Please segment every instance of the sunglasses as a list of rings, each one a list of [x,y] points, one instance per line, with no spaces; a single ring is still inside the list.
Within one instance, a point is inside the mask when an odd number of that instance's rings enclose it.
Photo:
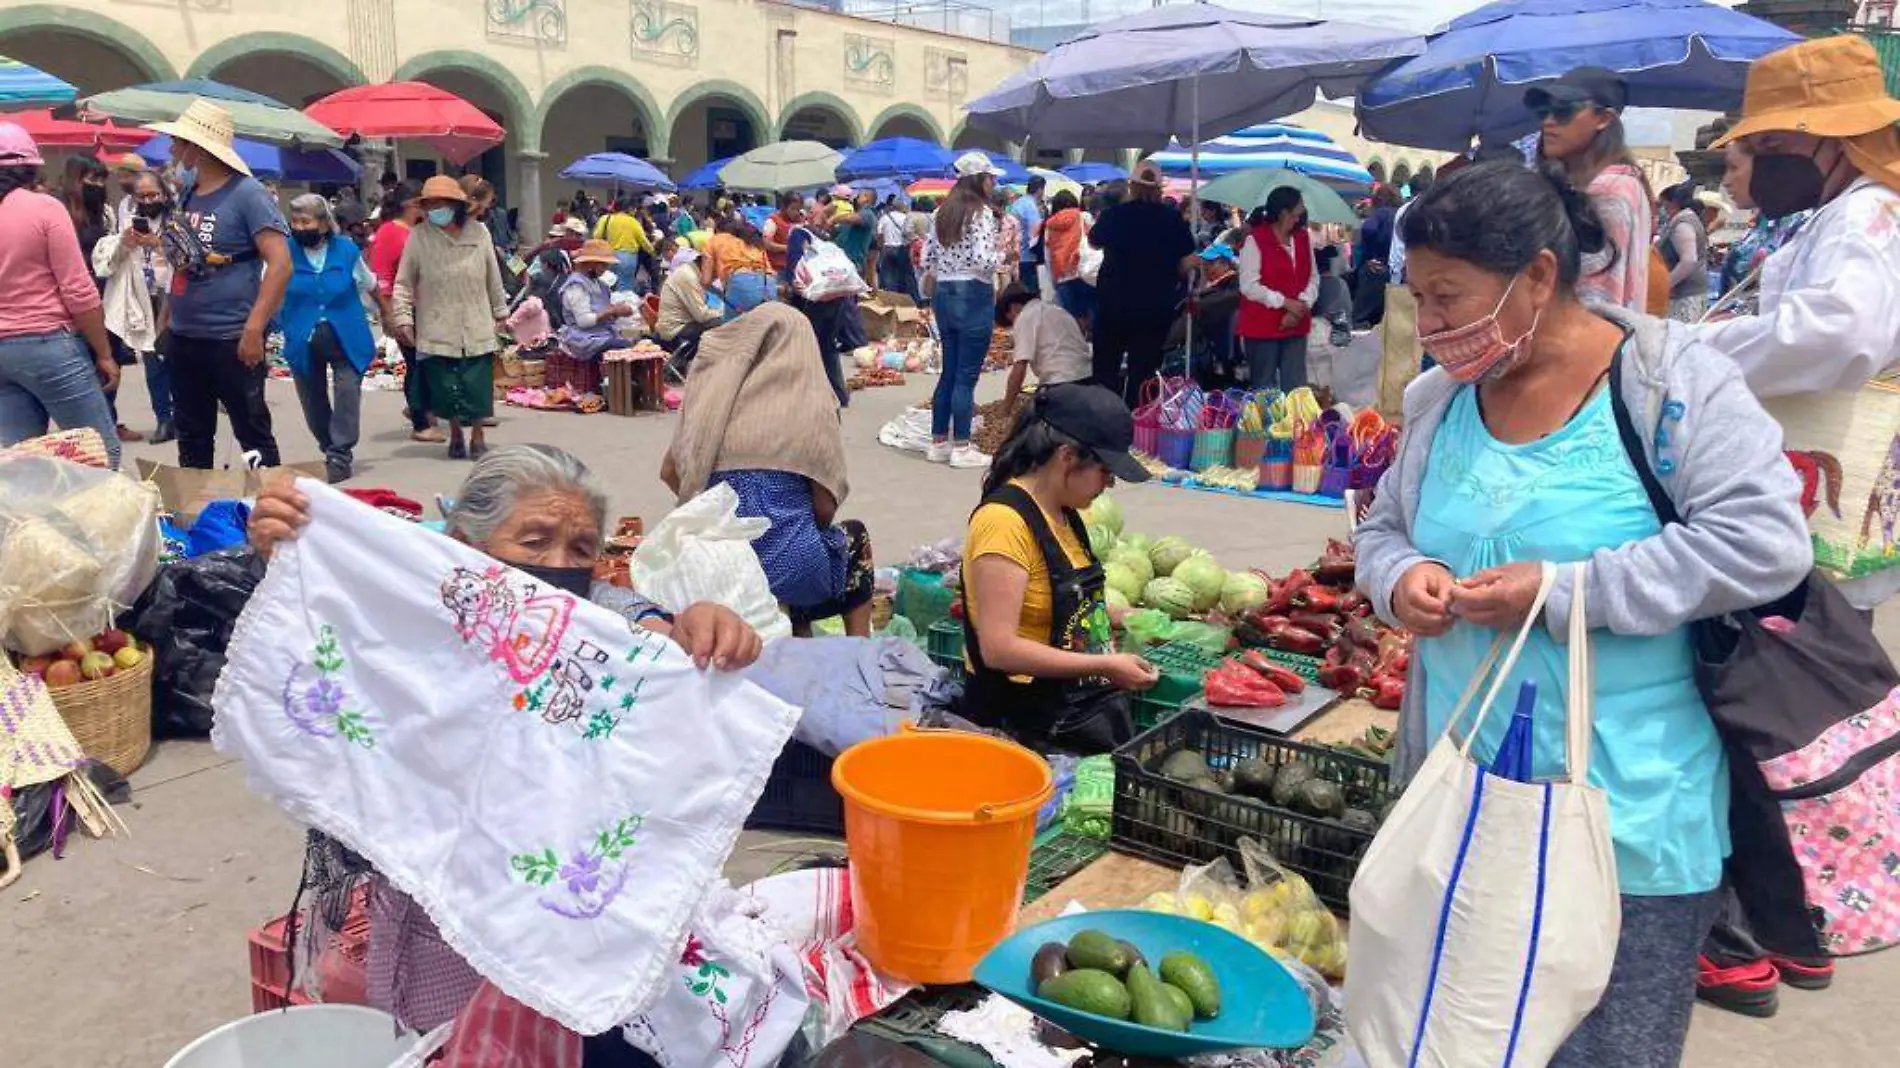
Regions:
[[[1534,115],[1541,121],[1554,121],[1560,124],[1567,123],[1592,105],[1584,102],[1552,102],[1532,109]]]

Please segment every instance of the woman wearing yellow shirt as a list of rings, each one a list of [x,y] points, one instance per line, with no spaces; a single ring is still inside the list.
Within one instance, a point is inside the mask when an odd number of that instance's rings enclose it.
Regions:
[[[1077,383],[1040,389],[993,460],[984,484],[984,500],[972,517],[963,557],[967,678],[961,715],[977,723],[1002,729],[1032,748],[1085,755],[1106,752],[1134,736],[1128,691],[1149,689],[1159,676],[1141,657],[1114,652],[1101,566],[1091,552],[1079,512],[1119,478],[1141,482],[1149,475],[1129,454],[1133,421],[1119,397],[1103,387]]]

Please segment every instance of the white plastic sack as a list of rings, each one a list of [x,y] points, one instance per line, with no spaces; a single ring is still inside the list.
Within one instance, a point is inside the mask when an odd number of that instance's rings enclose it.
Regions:
[[[1105,257],[1104,253],[1090,242],[1085,233],[1081,242],[1079,254],[1079,278],[1091,286],[1095,286]]]
[[[803,1024],[809,1004],[799,960],[790,946],[761,917],[762,905],[721,882],[699,905],[674,973],[646,1012],[628,1022],[622,1031],[628,1042],[651,1055],[664,1068],[741,1068],[775,1065]]]
[[[864,294],[870,291],[849,256],[833,243],[812,236],[794,272],[794,284],[798,293],[808,301],[822,301]]]
[[[1557,571],[1545,563],[1543,581],[1526,620],[1501,664],[1497,663],[1508,634],[1502,634],[1454,709],[1445,732],[1375,838],[1352,883],[1346,996],[1350,1034],[1370,1068],[1543,1067],[1598,1001],[1608,982],[1620,933],[1619,893],[1606,796],[1588,784],[1593,688],[1584,600],[1588,582],[1578,563],[1568,638],[1567,779],[1555,782],[1520,783],[1492,775],[1470,757],[1470,745],[1513,669],[1531,628],[1542,624],[1543,608]],[[1453,738],[1478,688],[1491,681],[1462,745]]]
[[[790,624],[770,590],[768,579],[750,543],[769,529],[770,521],[761,517],[739,518],[737,494],[729,485],[720,484],[707,489],[666,516],[644,539],[630,560],[629,573],[636,590],[675,614],[698,602],[716,602],[736,612],[768,642],[791,635]]]
[[[160,542],[156,522],[160,499],[156,488],[117,472],[50,457],[0,451],[0,614],[0,642],[27,655],[47,654],[74,640],[92,637],[111,626],[114,615],[134,601],[155,576]]]

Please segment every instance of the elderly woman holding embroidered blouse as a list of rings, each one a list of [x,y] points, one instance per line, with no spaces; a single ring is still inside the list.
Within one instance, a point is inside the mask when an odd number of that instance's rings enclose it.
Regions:
[[[419,204],[426,220],[410,236],[404,248],[393,289],[394,328],[399,343],[414,347],[427,378],[431,412],[450,423],[448,454],[452,459],[479,458],[487,451],[482,421],[493,416],[493,358],[500,345],[496,329],[508,316],[507,300],[488,228],[470,220],[468,198],[456,180],[439,174],[424,183]]]
[[[711,603],[694,604],[675,617],[629,590],[594,580],[594,569],[607,534],[608,504],[604,487],[582,462],[557,447],[527,444],[500,447],[476,462],[447,511],[446,533],[543,583],[622,614],[633,624],[671,637],[701,668],[735,672],[751,665],[762,649],[758,634],[730,609]],[[370,884],[369,1002],[415,1030],[427,1031],[453,1018],[481,984],[482,976],[448,946],[421,908],[375,873],[369,864],[323,836],[312,834],[301,892],[342,900],[358,878]],[[309,520],[308,500],[285,476],[260,492],[249,522],[251,546],[267,557],[280,542],[293,540]]]
[[[324,455],[327,481],[340,483],[353,475],[353,450],[358,441],[362,377],[375,355],[376,343],[367,320],[377,283],[355,242],[338,231],[328,200],[318,194],[302,194],[289,204],[292,275],[276,321],[284,336],[284,358],[289,365],[306,422]]]
[[[1720,739],[1697,687],[1689,623],[1773,602],[1793,589],[1813,566],[1794,476],[1780,452],[1780,432],[1749,392],[1736,365],[1691,339],[1685,327],[1578,300],[1580,262],[1606,240],[1591,203],[1560,177],[1509,164],[1484,164],[1440,181],[1408,211],[1403,227],[1421,345],[1438,363],[1406,389],[1404,442],[1369,515],[1355,533],[1360,582],[1383,619],[1410,628],[1419,638],[1405,699],[1398,770],[1408,775],[1437,734],[1499,633],[1519,627],[1538,589],[1541,563],[1586,562],[1588,622],[1594,630],[1596,746],[1588,780],[1607,794],[1622,903],[1621,937],[1607,991],[1552,1063],[1558,1068],[1615,1064],[1629,1068],[1674,1068],[1688,1027],[1698,950],[1715,914],[1728,840],[1728,774]],[[1566,659],[1555,635],[1567,625],[1572,597],[1570,569],[1564,567],[1520,663],[1522,677],[1537,684],[1533,774],[1549,778],[1563,768]],[[1497,718],[1477,738],[1473,755],[1491,761],[1507,724]],[[1672,501],[1683,522],[1664,527],[1652,503],[1651,490]]]
[[[848,491],[838,407],[818,357],[818,341],[803,316],[785,304],[762,305],[735,321],[704,334],[686,384],[680,420],[659,475],[683,503],[709,487],[725,483],[738,494],[740,515],[768,518],[771,527],[752,543],[776,598],[787,607],[795,633],[808,637],[813,621],[842,615],[849,636],[868,636],[873,582],[871,544],[862,522],[835,520]]]

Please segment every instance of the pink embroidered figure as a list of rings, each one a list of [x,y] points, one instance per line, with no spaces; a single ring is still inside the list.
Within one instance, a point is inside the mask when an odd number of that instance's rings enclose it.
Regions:
[[[568,627],[574,602],[566,593],[517,595],[504,568],[497,564],[480,573],[457,566],[440,586],[443,604],[452,613],[456,635],[508,669],[511,678],[519,684],[529,684],[549,669]]]

